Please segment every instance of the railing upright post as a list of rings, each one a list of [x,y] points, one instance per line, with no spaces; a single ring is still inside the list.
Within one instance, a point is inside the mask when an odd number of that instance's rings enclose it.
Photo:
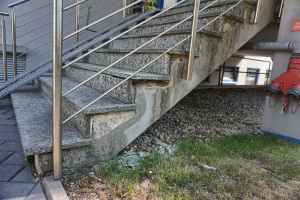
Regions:
[[[192,22],[191,35],[189,51],[189,57],[188,64],[187,68],[186,77],[187,80],[191,80],[192,73],[192,69],[194,61],[195,45],[197,33],[198,16],[199,14],[200,4],[200,0],[194,0],[194,4],[193,17]]]
[[[7,61],[6,54],[7,56],[6,47],[6,32],[4,16],[10,16],[8,15],[10,14],[6,13],[1,12],[0,15],[2,15],[1,25],[2,29],[1,32],[2,30],[2,46],[3,62],[3,72],[4,82],[8,81],[7,80]]]
[[[58,179],[61,177],[62,159],[62,128],[61,130],[62,124],[62,87],[62,46],[63,30],[62,32],[63,26],[63,0],[53,0],[53,165],[54,179]]]
[[[127,6],[126,5],[127,0],[123,0],[123,8]],[[126,16],[126,10],[123,10],[123,12],[122,17],[125,18]]]
[[[79,11],[80,7],[79,6],[81,5],[77,5],[76,8],[76,17],[75,24],[76,22],[75,26],[75,30],[78,31],[79,27]],[[75,42],[78,42],[78,32],[75,36]],[[79,0],[75,1],[78,2],[79,2]]]
[[[16,23],[15,19],[16,20],[15,16],[14,7],[12,7],[11,17],[12,23],[12,45],[13,61],[13,76],[16,76],[17,74],[17,65],[16,44]]]
[[[263,1],[259,0],[257,2],[257,6],[255,14],[254,22],[252,23],[257,24],[259,20],[260,13],[262,2]]]

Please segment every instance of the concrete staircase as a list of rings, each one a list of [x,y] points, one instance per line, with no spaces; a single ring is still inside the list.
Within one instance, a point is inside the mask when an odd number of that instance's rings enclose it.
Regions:
[[[118,152],[123,149],[171,108],[252,37],[263,28],[269,24],[273,16],[273,0],[263,0],[260,22],[255,25],[251,23],[256,7],[256,2],[252,0],[246,0],[196,35],[197,41],[192,80],[183,80],[182,75],[183,65],[187,65],[189,42],[183,43],[138,74],[63,126],[63,168],[73,168]],[[33,82],[39,92],[29,85],[13,93],[12,98],[20,131],[24,149],[27,156],[35,155],[37,165],[45,172],[51,168],[48,161],[52,143],[52,109],[50,104],[52,96],[52,76],[43,76]],[[141,45],[179,21],[192,14],[193,4],[185,4],[173,9],[113,42],[107,47],[91,54],[81,63],[76,63],[64,70],[63,85],[63,94],[70,89]],[[86,84],[63,98],[63,117],[68,117],[117,84],[190,34],[191,21],[187,21],[142,49],[103,73]],[[235,0],[222,0],[199,15],[198,29],[239,1]],[[206,0],[201,2],[201,8],[213,1]]]

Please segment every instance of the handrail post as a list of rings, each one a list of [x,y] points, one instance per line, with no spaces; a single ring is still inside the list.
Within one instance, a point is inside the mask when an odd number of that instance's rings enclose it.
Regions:
[[[53,0],[53,165],[54,179],[58,179],[61,177],[62,159],[62,112],[61,113],[62,107],[62,46],[63,30],[62,32],[63,24],[63,0]]]
[[[122,18],[125,18],[126,16],[126,10],[123,10]],[[126,7],[126,6],[127,2],[126,4],[127,0],[123,0],[123,8]]]
[[[79,9],[80,9],[79,5],[80,7],[79,3],[76,7],[76,15],[75,24],[76,22],[75,26],[75,30],[78,31],[79,27]],[[75,42],[78,42],[78,32],[75,36]],[[81,1],[79,0],[75,1],[77,2]]]
[[[192,69],[194,61],[195,45],[197,33],[197,29],[198,19],[200,4],[200,0],[194,0],[194,4],[193,17],[192,22],[191,35],[189,51],[189,57],[187,69],[186,76],[186,80],[191,80],[192,73]]]
[[[6,32],[4,16],[8,16],[8,14],[6,13],[1,13],[2,17],[1,23],[2,31],[2,46],[3,62],[3,72],[4,82],[8,81],[7,80],[7,59],[6,54],[7,56],[6,47]]]
[[[259,0],[257,2],[257,6],[255,14],[255,16],[253,24],[257,24],[259,19],[261,6],[262,2],[263,1]]]
[[[14,7],[12,7],[11,17],[12,23],[12,45],[13,61],[13,76],[16,76],[17,74],[17,65],[16,44],[16,23],[15,19],[16,20],[15,16]]]

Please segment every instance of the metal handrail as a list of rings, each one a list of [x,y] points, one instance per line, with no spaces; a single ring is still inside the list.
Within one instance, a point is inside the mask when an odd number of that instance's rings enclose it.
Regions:
[[[65,11],[79,5],[89,0],[82,0],[80,1],[79,1],[68,6],[63,9],[63,11]]]
[[[114,12],[110,14],[105,17],[98,20],[82,28],[63,38],[63,40],[65,40],[85,30],[109,18],[120,12],[121,12],[125,9],[130,8],[132,6],[136,5],[136,4],[141,2],[144,0],[141,0],[137,1],[129,5]]]
[[[19,1],[18,1],[14,3],[8,5],[9,8],[11,8],[24,3],[30,0],[21,0]]]
[[[191,36],[188,36],[169,49],[153,60],[138,70],[133,74],[129,76],[125,79],[106,92],[96,99],[89,104],[84,107],[78,111],[62,122],[62,124],[64,124],[79,114],[105,96],[115,89],[140,72],[153,63],[166,54],[187,40],[191,38]],[[197,34],[199,32],[208,26],[221,17],[239,4],[245,0],[241,0],[235,4],[228,9],[213,20],[208,23],[197,30]],[[100,71],[101,73],[106,70],[108,69],[108,67]],[[97,75],[101,74],[98,71]],[[216,0],[214,3],[218,1],[220,0]],[[95,77],[94,74],[93,77]]]

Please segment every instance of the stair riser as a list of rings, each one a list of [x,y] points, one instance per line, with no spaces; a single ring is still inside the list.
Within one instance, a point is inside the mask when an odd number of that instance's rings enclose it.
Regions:
[[[139,69],[153,60],[159,56],[160,54],[135,53],[114,66],[114,67],[124,69],[133,70],[137,70]],[[88,63],[102,65],[107,66],[111,64],[117,60],[128,54],[129,53],[106,53],[103,52],[99,53],[94,53],[90,55],[88,59]],[[158,59],[157,61],[150,65],[144,70],[142,71],[157,74],[165,75],[169,75],[170,57],[171,56],[167,54]],[[130,44],[132,45],[127,47],[130,48],[135,45],[134,44]],[[121,43],[120,46],[122,46]]]
[[[89,138],[90,136],[90,124],[91,116],[89,115],[79,114],[79,115],[75,117],[71,120],[69,121],[71,125],[75,127],[84,137]],[[75,106],[65,98],[62,98],[62,113],[64,117],[68,117],[78,111],[78,108],[75,108]],[[44,81],[40,81],[40,84],[39,82],[41,92],[46,99],[51,102],[52,100],[52,87],[51,87],[43,82]]]
[[[162,32],[166,30],[172,26],[178,23],[177,21],[176,23],[172,23],[157,25],[150,26],[138,28],[130,32],[131,35],[147,34],[148,33],[154,32],[158,33]],[[206,27],[205,30],[221,32],[222,31],[223,19],[222,17]],[[187,21],[179,25],[172,29],[173,30],[187,29],[191,29],[191,21]],[[207,24],[215,18],[206,18],[204,19],[199,19],[198,24],[198,28],[200,28]]]
[[[175,20],[179,20],[180,21],[192,15],[192,12],[187,12],[183,13],[180,13],[168,16],[158,18],[154,18],[154,19],[144,24],[147,25],[154,25],[163,23],[167,23],[171,22]],[[221,13],[223,12],[231,6],[233,6],[230,4],[226,4],[226,5],[210,8],[207,9],[199,13],[199,15],[206,15],[216,13]],[[243,15],[243,11],[244,3],[240,3],[236,8],[231,9],[228,13],[233,14],[239,17],[242,17]]]
[[[96,77],[84,85],[102,93],[107,91],[113,87],[117,84],[124,80],[124,79],[107,75],[103,74],[100,74],[100,75]],[[126,82],[108,94],[108,96],[125,103],[132,103],[132,99],[131,94],[133,89],[130,81],[126,81]],[[74,81],[78,82],[82,82],[88,78],[96,74],[96,71],[92,71],[71,66],[67,68],[66,68],[64,72],[64,75]]]

